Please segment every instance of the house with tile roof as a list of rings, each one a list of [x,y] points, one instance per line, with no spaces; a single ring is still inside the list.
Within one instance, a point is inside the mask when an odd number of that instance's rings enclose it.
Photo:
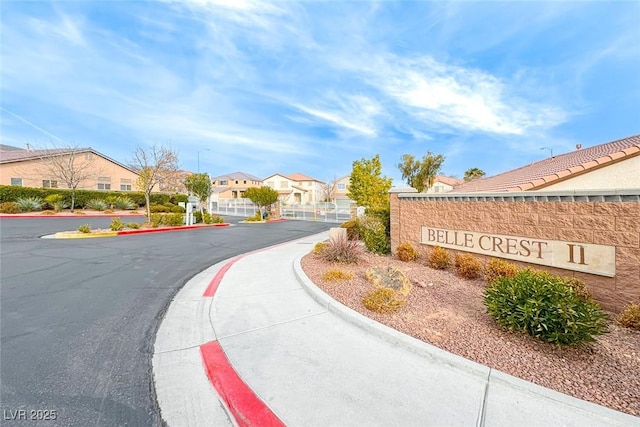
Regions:
[[[77,171],[81,171],[84,176],[77,188],[91,190],[103,190],[136,191],[135,183],[139,175],[135,170],[108,157],[91,148],[75,148],[33,149],[29,147],[25,149],[3,145],[0,148],[0,184],[18,186],[48,188],[66,188],[67,184],[60,179],[61,172],[56,165],[72,162]]]
[[[464,183],[464,180],[458,179],[458,178],[441,175],[437,175],[434,179],[433,185],[425,192],[429,194],[438,193],[446,193],[451,191],[460,185]]]
[[[640,134],[584,149],[579,148],[571,152],[555,156],[509,171],[490,177],[477,179],[458,186],[451,192],[456,193],[532,191],[619,190],[626,189],[640,189]]]
[[[243,198],[246,190],[253,187],[261,187],[263,183],[262,179],[256,176],[243,172],[234,172],[227,174],[221,175],[211,178],[212,184],[212,200],[225,199],[234,199]]]
[[[296,173],[288,175],[278,173],[265,178],[263,181],[266,185],[276,190],[280,195],[280,201],[284,204],[316,203],[322,201],[322,186],[324,182],[300,173]]]

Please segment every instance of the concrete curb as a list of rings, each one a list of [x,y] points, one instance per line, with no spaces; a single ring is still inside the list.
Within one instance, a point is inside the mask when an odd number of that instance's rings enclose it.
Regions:
[[[117,231],[111,231],[91,233],[60,232],[58,232],[52,236],[53,238],[64,239],[94,238],[107,237],[113,237],[127,235],[133,235],[150,233],[178,231],[189,230],[201,228],[226,227],[232,226],[230,223],[222,223],[218,224],[197,225],[191,226],[171,227],[147,229],[140,229]]]
[[[128,214],[124,215],[110,214],[96,215],[98,214],[92,214],[84,215],[86,214],[68,215],[40,215],[18,214],[10,215],[12,214],[0,214],[0,219],[8,219],[6,218],[19,219],[25,218],[32,219],[36,218],[47,219],[82,218],[96,218],[113,217],[115,216],[123,218],[143,218],[146,216],[143,214]]]
[[[532,394],[573,408],[587,415],[591,414],[610,421],[608,425],[631,426],[640,426],[640,418],[546,388],[472,361],[448,352],[377,322],[340,303],[332,298],[311,281],[301,268],[301,260],[304,255],[300,255],[294,261],[293,267],[296,277],[305,291],[317,302],[331,312],[348,322],[390,343],[422,356],[436,360],[458,370],[487,378],[487,397],[490,392],[491,386],[503,386],[525,394]],[[485,424],[480,418],[479,423]]]

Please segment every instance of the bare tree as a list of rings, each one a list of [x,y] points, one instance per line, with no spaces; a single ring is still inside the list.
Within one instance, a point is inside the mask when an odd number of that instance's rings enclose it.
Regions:
[[[150,221],[150,195],[155,187],[173,178],[178,170],[178,157],[176,152],[169,147],[162,145],[155,144],[149,147],[137,146],[134,152],[134,156],[132,162],[140,175],[135,185],[145,193],[145,197],[147,217]]]
[[[94,179],[99,175],[101,171],[96,165],[95,158],[95,154],[91,148],[80,148],[76,146],[67,146],[36,150],[41,167],[40,176],[46,176],[52,181],[59,181],[65,185],[71,192],[71,210],[73,213],[75,206],[75,196],[77,188],[82,188],[82,184]]]
[[[337,186],[338,178],[334,175],[332,179],[329,180],[321,186],[321,194],[323,202],[330,202],[333,200]]]

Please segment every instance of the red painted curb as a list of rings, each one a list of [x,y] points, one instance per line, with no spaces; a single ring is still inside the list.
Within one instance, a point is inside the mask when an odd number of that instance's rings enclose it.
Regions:
[[[209,380],[230,409],[239,426],[243,427],[258,426],[266,426],[279,427],[285,425],[255,393],[241,379],[231,365],[218,341],[213,341],[200,346],[200,350]]]
[[[115,217],[124,218],[142,218],[146,216],[141,214],[137,215],[133,214],[124,216],[125,215],[118,215],[112,214],[110,215],[0,215],[1,219],[10,218],[16,219],[27,218],[31,219],[36,218],[51,219],[74,218],[111,218]]]
[[[265,221],[268,223],[273,222],[280,222],[289,221],[289,219],[287,218],[280,218],[278,219],[269,220]]]
[[[235,263],[247,255],[242,255],[233,259],[225,264],[216,274],[207,287],[202,297],[213,297],[222,279],[226,273],[231,267]]]
[[[228,223],[224,223],[222,224],[199,225],[187,226],[171,227],[146,229],[142,229],[126,230],[118,231],[117,235],[128,235],[149,233],[169,231],[176,231],[192,229],[200,228],[217,227],[226,227],[231,225]]]

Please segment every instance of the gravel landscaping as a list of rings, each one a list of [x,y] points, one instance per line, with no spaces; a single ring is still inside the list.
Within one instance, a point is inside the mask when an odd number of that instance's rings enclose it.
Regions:
[[[457,277],[453,271],[434,270],[425,265],[424,260],[406,263],[394,257],[365,253],[359,264],[330,264],[311,254],[302,258],[302,268],[312,281],[336,300],[370,318],[450,352],[517,377],[572,396],[640,417],[640,332],[619,327],[610,321],[608,333],[598,337],[596,342],[580,348],[560,348],[525,335],[502,330],[487,314],[483,302],[484,280],[467,280]],[[377,314],[366,309],[361,300],[374,287],[364,279],[366,269],[378,265],[398,267],[403,270],[413,282],[413,287],[404,306],[392,314]],[[338,281],[323,281],[321,277],[327,271],[335,268],[355,274],[353,279]]]

